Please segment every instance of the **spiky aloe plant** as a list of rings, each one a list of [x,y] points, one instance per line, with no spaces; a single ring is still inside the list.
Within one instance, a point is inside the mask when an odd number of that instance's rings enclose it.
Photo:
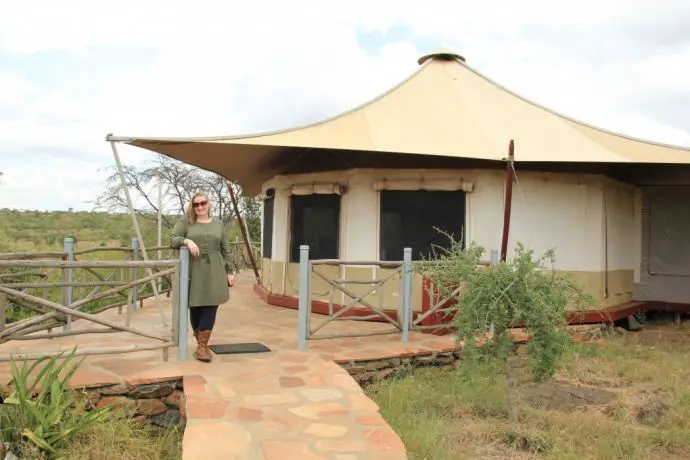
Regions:
[[[14,360],[11,364],[12,376],[11,393],[4,401],[4,406],[0,410],[0,424],[4,441],[12,447],[30,444],[47,458],[60,459],[59,448],[81,431],[104,420],[112,411],[111,407],[100,408],[89,411],[82,411],[69,384],[71,379],[84,360],[76,361],[75,349],[63,357],[64,353],[51,357],[46,357],[36,360],[30,366],[26,360],[19,367]],[[37,368],[40,369],[32,380],[32,375]],[[14,452],[20,456],[22,452]]]

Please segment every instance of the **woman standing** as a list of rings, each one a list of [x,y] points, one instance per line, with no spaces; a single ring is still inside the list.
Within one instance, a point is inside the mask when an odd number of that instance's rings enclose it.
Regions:
[[[191,257],[190,266],[189,292],[190,322],[198,345],[193,357],[204,362],[211,362],[212,355],[208,345],[215,322],[218,306],[229,300],[229,288],[235,283],[230,260],[230,253],[227,235],[222,221],[211,217],[210,206],[207,194],[196,192],[193,196],[185,217],[177,223],[171,236],[171,247],[176,249],[183,245],[188,246]]]

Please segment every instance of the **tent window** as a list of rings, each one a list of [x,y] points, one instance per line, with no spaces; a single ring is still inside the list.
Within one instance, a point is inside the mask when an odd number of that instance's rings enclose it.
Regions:
[[[263,230],[262,235],[263,257],[270,259],[272,258],[272,241],[274,217],[274,209],[275,197],[270,197],[263,201]]]
[[[339,255],[339,233],[341,197],[335,194],[321,195],[316,195],[291,196],[291,210],[290,229],[291,235],[290,262],[299,262],[299,246],[307,244],[310,248],[310,259],[337,259]]]
[[[380,192],[380,260],[387,261],[402,260],[404,247],[412,248],[412,260],[420,260],[424,257],[429,258],[432,254],[432,245],[450,249],[450,240],[436,229],[451,235],[457,241],[463,234],[465,215],[465,193],[461,191],[389,191],[385,190]]]

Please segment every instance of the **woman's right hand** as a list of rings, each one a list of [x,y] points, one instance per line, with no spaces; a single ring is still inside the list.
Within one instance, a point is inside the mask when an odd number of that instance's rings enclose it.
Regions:
[[[191,240],[187,239],[186,238],[185,243],[189,249],[191,255],[195,257],[199,255],[200,252],[199,247]]]

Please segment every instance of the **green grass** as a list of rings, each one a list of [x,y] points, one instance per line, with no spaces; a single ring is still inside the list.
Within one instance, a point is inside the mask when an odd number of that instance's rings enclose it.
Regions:
[[[0,209],[0,252],[29,252],[52,251],[62,252],[64,237],[72,237],[76,239],[75,250],[80,250],[103,247],[129,247],[134,234],[131,217],[126,214],[114,214],[90,212],[55,212],[21,211]],[[28,288],[24,292],[62,304],[63,288]],[[156,222],[148,219],[139,219],[147,248],[156,245]],[[8,324],[36,315],[34,312],[12,303],[6,314]],[[128,255],[124,252],[97,252],[81,256],[79,260],[124,260]],[[92,302],[82,310],[90,312],[126,299],[120,296],[114,296]],[[46,282],[59,281],[61,276],[59,271],[44,269],[35,270],[19,269],[3,269],[2,272],[17,271],[37,271],[49,275]],[[84,270],[77,270],[74,276],[74,281],[98,281],[97,277]],[[89,294],[93,288],[73,288],[73,300],[79,300]],[[121,273],[119,269],[111,281],[129,280],[129,272]],[[44,282],[38,277],[30,276],[19,279],[14,277],[13,281],[26,282]],[[140,297],[151,294],[151,286],[140,286]],[[113,269],[95,269],[105,279],[112,273]],[[162,253],[164,258],[174,257],[171,250],[166,250]],[[164,229],[162,244],[166,244],[169,231]],[[143,268],[138,275],[144,276]]]
[[[502,370],[491,364],[472,365],[462,362],[454,369],[418,369],[397,378],[372,385],[365,390],[380,405],[383,416],[400,435],[407,447],[410,460],[505,459],[551,459],[555,460],[596,459],[606,460],[679,459],[690,458],[690,345],[690,331],[671,327],[662,330],[652,329],[640,333],[608,338],[605,343],[574,345],[566,357],[563,370],[555,380],[539,385],[530,383],[528,366],[522,357],[511,358],[511,373],[518,384],[513,393],[517,402],[519,421],[516,429],[510,424],[505,378]],[[581,403],[583,388],[592,386],[598,393],[586,406]]]
[[[85,247],[104,246],[129,246],[135,234],[131,218],[128,214],[113,214],[100,212],[24,211],[0,209],[0,235],[4,234],[5,244],[9,246],[15,251],[36,251],[62,249],[64,237],[73,237],[82,245],[89,244]],[[145,241],[154,243],[156,239],[156,220],[139,218],[139,221]]]

